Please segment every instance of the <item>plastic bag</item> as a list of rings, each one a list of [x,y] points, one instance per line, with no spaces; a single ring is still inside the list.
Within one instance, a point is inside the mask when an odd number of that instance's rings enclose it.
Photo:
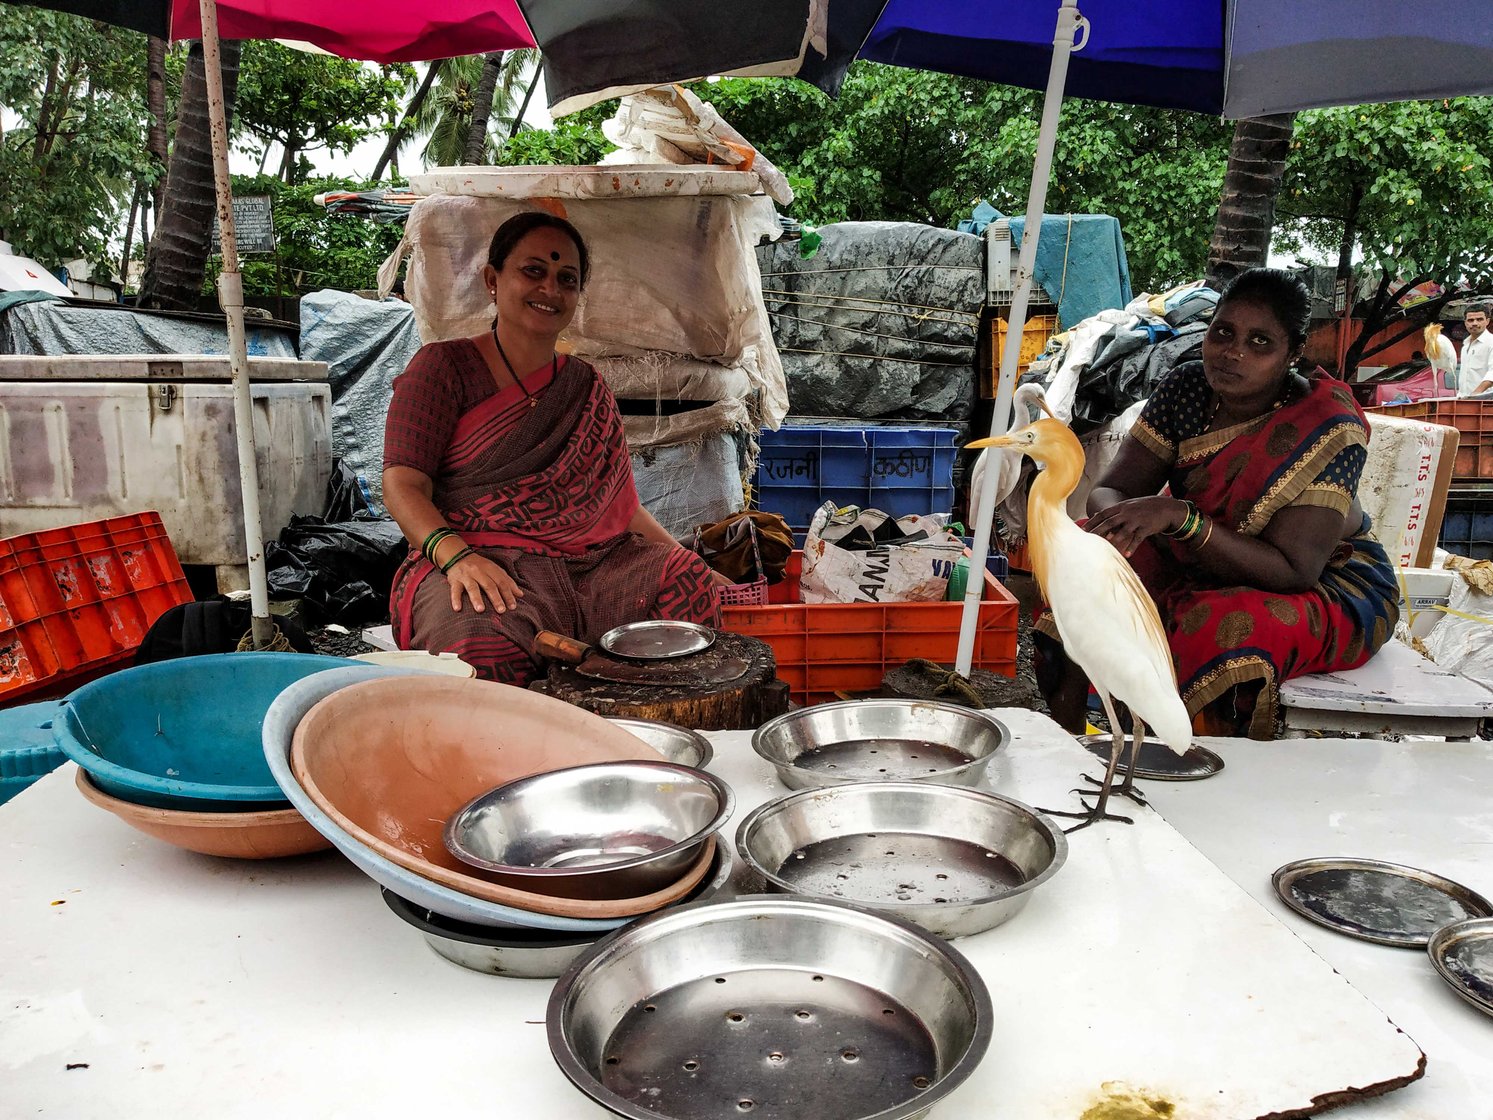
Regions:
[[[816,512],[806,538],[799,596],[804,603],[889,602],[941,601],[945,598],[949,577],[964,551],[963,541],[948,529],[943,517],[910,515],[896,520],[880,510],[863,510],[853,506],[841,510],[828,501]]]

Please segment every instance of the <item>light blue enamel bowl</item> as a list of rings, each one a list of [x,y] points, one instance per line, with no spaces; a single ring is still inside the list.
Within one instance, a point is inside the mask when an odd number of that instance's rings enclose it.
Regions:
[[[119,799],[162,809],[217,812],[286,809],[285,798],[265,763],[260,741],[260,726],[272,701],[291,683],[331,668],[355,664],[345,659],[311,654],[252,652],[178,658],[124,669],[80,687],[64,701],[52,721],[55,745],[89,774],[100,791]]]

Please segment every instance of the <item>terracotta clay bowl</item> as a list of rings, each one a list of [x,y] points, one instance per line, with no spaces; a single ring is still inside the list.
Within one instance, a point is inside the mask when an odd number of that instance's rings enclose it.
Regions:
[[[601,717],[530,691],[496,683],[430,675],[380,678],[342,688],[314,705],[296,727],[290,754],[292,772],[308,796],[343,830],[390,861],[439,884],[481,899],[543,914],[580,918],[614,918],[647,913],[685,897],[710,870],[715,844],[706,844],[689,870],[674,884],[644,896],[620,899],[560,898],[503,884],[460,862],[447,851],[442,834],[449,818],[479,794],[526,776],[593,762],[661,759],[660,753]]]
[[[91,803],[110,812],[135,829],[174,846],[202,854],[237,859],[267,859],[287,857],[330,849],[332,845],[295,810],[206,812],[157,808],[115,798],[99,789],[85,770],[79,768],[75,779],[79,791]]]

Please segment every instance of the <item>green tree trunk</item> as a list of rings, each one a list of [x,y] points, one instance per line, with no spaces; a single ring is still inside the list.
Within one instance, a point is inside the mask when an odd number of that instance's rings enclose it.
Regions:
[[[202,287],[216,207],[210,130],[201,43],[193,43],[183,78],[182,92],[163,205],[147,257],[141,291],[142,306],[175,309],[195,309]],[[221,43],[222,75],[226,110],[230,116],[236,95],[240,42],[227,39]]]
[[[1209,250],[1207,285],[1219,290],[1239,271],[1266,264],[1274,222],[1275,201],[1289,153],[1295,113],[1242,119],[1236,123]]]

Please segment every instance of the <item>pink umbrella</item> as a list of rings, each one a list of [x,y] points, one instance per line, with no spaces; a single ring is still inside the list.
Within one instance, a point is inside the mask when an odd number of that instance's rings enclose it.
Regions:
[[[308,42],[335,55],[384,63],[420,61],[501,50],[533,47],[535,42],[515,0],[371,0],[351,4],[343,0],[217,0],[218,34],[227,39],[284,39]],[[199,4],[177,3],[170,5],[169,28],[171,39],[192,39],[204,37]]]

